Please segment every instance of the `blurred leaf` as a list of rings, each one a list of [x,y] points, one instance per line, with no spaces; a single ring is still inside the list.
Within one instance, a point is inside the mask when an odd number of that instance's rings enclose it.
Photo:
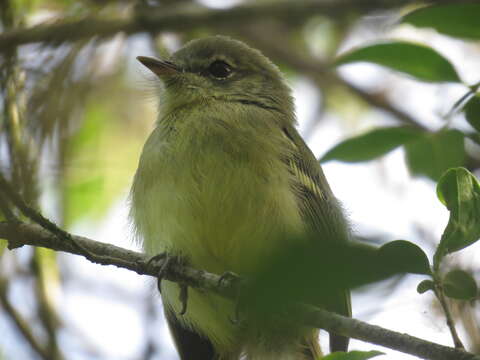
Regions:
[[[6,239],[0,238],[0,259],[2,255],[7,247],[8,243]]]
[[[42,60],[40,75],[35,73],[31,74],[33,87],[27,103],[28,123],[27,129],[37,138],[39,144],[43,144],[57,134],[69,133],[72,128],[77,128],[82,118],[79,114],[83,112],[87,95],[95,85],[88,66],[76,66],[84,57],[93,61],[95,47],[87,46],[88,41],[82,40],[70,46],[59,60],[54,56],[49,56]],[[49,70],[47,75],[44,69]]]
[[[440,261],[445,255],[462,249],[476,242],[480,237],[480,185],[474,175],[464,168],[455,168],[449,170],[442,176],[437,185],[437,196],[450,212],[450,218],[435,254],[435,262],[437,268]]]
[[[387,243],[380,247],[379,252],[382,257],[384,262],[396,272],[404,272],[420,274],[430,274],[430,265],[426,254],[420,247],[413,243],[405,240],[396,240]]]
[[[408,14],[403,18],[402,22],[408,23],[418,27],[431,27],[441,33],[457,37],[473,39],[480,39],[480,29],[479,25],[480,13],[480,4],[471,2],[470,4],[466,2],[459,4],[452,4],[438,5],[421,8]]]
[[[373,159],[385,154],[399,146],[421,137],[422,131],[411,127],[387,127],[375,129],[367,133],[345,140],[332,148],[320,159],[321,163],[331,160],[338,160],[348,162],[359,162]]]
[[[477,295],[478,290],[476,282],[470,274],[464,271],[459,269],[455,269],[446,274],[443,280],[443,286],[445,294],[449,297],[454,299],[463,300],[469,300],[474,299]]]
[[[420,282],[417,287],[417,292],[420,294],[422,294],[430,290],[433,291],[434,291],[435,288],[434,283],[432,280],[424,280]]]
[[[403,240],[394,241],[379,248],[360,243],[332,241],[325,239],[306,239],[298,238],[291,241],[289,246],[278,250],[267,262],[263,262],[259,270],[241,293],[242,301],[257,320],[282,309],[293,303],[304,303],[332,308],[337,308],[345,294],[345,290],[382,280],[394,275],[408,272],[426,274],[430,274],[429,263],[423,251],[416,245]]]
[[[65,215],[65,221],[68,225],[82,217],[87,217],[91,215],[92,211],[96,213],[96,209],[100,210],[103,194],[105,190],[105,178],[101,175],[92,174],[92,179],[88,175],[86,179],[82,177],[75,179],[71,179],[66,188],[66,195],[65,200],[66,204]],[[92,170],[96,172],[97,168]]]
[[[384,355],[385,354],[379,351],[351,351],[347,353],[345,352],[335,352],[323,357],[322,356],[322,360],[366,360],[380,355]]]
[[[38,280],[45,296],[42,300],[49,309],[49,311],[55,311],[58,299],[58,295],[62,285],[57,255],[57,252],[53,250],[45,248],[38,247],[34,249],[35,259],[37,267],[37,272]]]
[[[480,132],[480,96],[476,95],[471,98],[466,104],[464,108],[465,115],[466,119],[472,127],[476,130]]]
[[[424,133],[422,137],[405,145],[407,164],[412,175],[423,175],[427,176],[436,182],[445,171],[450,168],[464,165],[465,161],[464,134],[457,130],[442,130],[436,133]]]
[[[97,86],[86,102],[83,120],[80,127],[65,140],[64,171],[61,181],[63,189],[64,211],[64,222],[69,225],[82,218],[99,219],[111,205],[127,188],[135,171],[141,146],[145,139],[145,134],[139,131],[139,121],[129,121],[144,116],[142,108],[124,86],[117,83],[120,78],[113,77],[106,80]],[[125,113],[129,109],[128,102],[134,104],[130,113]]]
[[[456,71],[449,61],[437,52],[429,47],[423,45],[405,42],[388,42],[376,44],[353,50],[342,55],[335,61],[335,65],[339,65],[356,62],[369,62],[388,67],[392,69],[409,75],[423,81],[432,82],[461,82],[461,81]]]
[[[42,0],[15,0],[15,5],[18,11],[23,14],[27,14],[30,12],[32,12],[41,4]]]

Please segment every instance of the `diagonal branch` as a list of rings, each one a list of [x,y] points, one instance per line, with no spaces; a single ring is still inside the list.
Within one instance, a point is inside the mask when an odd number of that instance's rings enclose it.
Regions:
[[[72,245],[71,241],[65,241],[38,225],[34,224],[0,222],[0,237],[16,245],[21,244],[44,247],[56,250],[84,256],[90,261],[104,265],[112,265],[133,271],[141,275],[156,276],[163,262],[149,262],[149,258],[144,254],[99,242],[83,237],[69,234],[71,240],[77,243],[78,247]],[[348,318],[306,305],[297,305],[301,319],[306,325],[327,330],[342,335],[380,345],[425,359],[438,360],[480,360],[480,357],[464,351],[441,345],[365,323],[358,320]],[[224,279],[220,276],[178,264],[174,264],[165,272],[165,279],[215,293],[234,300],[238,290],[238,282],[228,279]],[[80,251],[79,247],[85,251]]]
[[[304,1],[256,2],[220,10],[189,7],[179,7],[172,11],[161,8],[140,7],[134,15],[127,18],[105,20],[97,18],[88,18],[81,20],[44,25],[39,25],[26,29],[13,30],[0,35],[0,52],[22,45],[43,42],[48,42],[55,44],[98,36],[99,37],[109,37],[118,33],[131,34],[147,31],[184,31],[211,25],[218,27],[233,27],[240,24],[246,24],[261,20],[272,19],[291,21],[307,18],[317,14],[336,17],[342,14],[349,13],[356,9],[364,12],[404,5],[404,1],[398,0],[302,0]]]

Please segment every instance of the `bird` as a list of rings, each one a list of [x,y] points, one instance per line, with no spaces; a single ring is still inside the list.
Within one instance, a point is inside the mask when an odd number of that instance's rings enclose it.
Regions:
[[[192,40],[164,60],[143,56],[136,58],[160,80],[159,113],[155,126],[144,146],[130,192],[130,214],[136,235],[148,255],[164,253],[177,257],[190,266],[217,274],[232,272],[248,279],[279,249],[288,246],[288,242],[311,233],[316,241],[350,241],[350,229],[341,205],[332,192],[319,163],[296,129],[294,102],[290,88],[278,67],[259,51],[238,40],[218,35]],[[231,320],[236,310],[235,301],[197,289],[189,289],[186,313],[181,312],[181,286],[165,279],[161,284],[161,295],[169,328],[181,359],[230,360],[312,360],[322,357],[318,341],[318,329],[300,327],[294,331],[281,328],[289,325],[280,321],[264,326],[248,318],[238,324]],[[341,289],[328,309],[351,317],[349,289]],[[330,351],[347,351],[348,338],[330,333]],[[321,274],[318,280],[321,287]]]

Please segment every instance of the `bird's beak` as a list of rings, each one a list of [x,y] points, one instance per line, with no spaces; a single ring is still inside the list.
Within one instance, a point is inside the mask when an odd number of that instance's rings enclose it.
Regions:
[[[149,57],[142,56],[138,56],[137,59],[140,62],[155,74],[159,77],[162,78],[166,76],[173,75],[178,73],[182,70],[178,66],[173,63],[168,61],[164,61]]]

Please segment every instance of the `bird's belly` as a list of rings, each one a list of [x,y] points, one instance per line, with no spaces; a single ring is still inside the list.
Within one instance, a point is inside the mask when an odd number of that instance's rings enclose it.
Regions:
[[[135,214],[137,227],[140,223],[146,252],[153,255],[164,251],[184,257],[191,266],[218,274],[230,271],[246,276],[253,274],[258,265],[265,262],[276,249],[303,230],[303,224],[295,196],[292,192],[288,172],[279,166],[271,172],[275,177],[265,173],[259,174],[248,164],[234,166],[229,163],[208,161],[195,169],[184,169],[180,174],[178,168],[163,171],[170,176],[160,178],[140,196],[134,198],[142,204],[133,204],[138,209]],[[233,303],[211,294],[190,289],[187,312],[180,320],[212,339],[218,348],[230,348],[238,339],[238,326],[233,325],[231,319],[235,311]],[[181,308],[178,285],[164,281],[162,295],[165,305],[178,313]],[[216,164],[210,169],[208,164]],[[197,172],[202,167],[202,173]]]
[[[149,253],[154,254],[165,251],[185,257],[191,265],[212,272],[234,271],[240,273],[248,273],[256,267],[257,263],[264,260],[285,238],[297,235],[304,229],[296,198],[292,191],[288,175],[266,178],[250,170],[248,166],[225,166],[225,169],[204,169],[205,173],[192,175],[186,171],[179,176],[160,178],[144,195],[143,206],[136,207],[146,209],[142,214],[136,214],[146,220],[147,226],[143,231],[145,250]]]

